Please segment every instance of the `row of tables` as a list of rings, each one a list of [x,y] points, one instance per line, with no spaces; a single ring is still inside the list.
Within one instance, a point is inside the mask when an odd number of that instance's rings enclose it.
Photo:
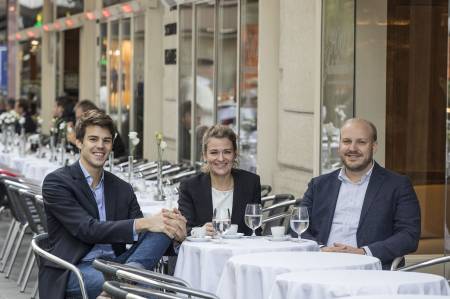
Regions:
[[[245,237],[237,239],[226,239],[220,243],[213,239],[202,242],[184,241],[179,249],[178,259],[174,275],[189,282],[192,287],[213,293],[223,299],[254,299],[309,298],[334,298],[361,295],[373,295],[377,298],[382,298],[381,295],[403,295],[394,298],[419,298],[405,295],[410,294],[419,295],[423,298],[431,298],[422,295],[450,295],[450,290],[446,279],[441,276],[421,273],[381,271],[381,262],[375,257],[338,253],[321,253],[316,243],[308,240],[301,242],[290,240],[277,242],[265,237],[250,238]],[[40,159],[32,155],[20,157],[17,152],[4,153],[0,145],[0,163],[18,171],[28,178],[41,184],[46,175],[61,166],[46,159]],[[152,193],[145,192],[137,192],[138,200],[145,215],[157,213],[161,208],[174,206],[174,202],[153,201]]]

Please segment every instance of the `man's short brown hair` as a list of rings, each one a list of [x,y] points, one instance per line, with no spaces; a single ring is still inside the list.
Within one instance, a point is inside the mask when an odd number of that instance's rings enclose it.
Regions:
[[[116,131],[114,123],[110,116],[102,111],[98,110],[91,110],[84,113],[80,119],[76,123],[75,129],[76,139],[82,141],[83,141],[86,132],[86,128],[90,126],[99,126],[108,129],[110,132],[112,137],[114,138]]]

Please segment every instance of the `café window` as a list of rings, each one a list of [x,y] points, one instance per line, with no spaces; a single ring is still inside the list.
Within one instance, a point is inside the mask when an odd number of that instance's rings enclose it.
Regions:
[[[57,18],[62,18],[73,15],[81,13],[83,13],[84,9],[84,0],[66,0],[62,1],[55,1],[56,14]]]
[[[204,1],[179,5],[179,106],[179,156],[180,160],[196,162],[201,160],[201,144],[203,134],[208,127],[216,123],[220,123],[231,127],[239,136],[240,167],[255,172],[256,168],[257,109],[258,17],[258,1],[254,0],[239,1],[222,0],[218,1]]]
[[[144,61],[145,41],[144,37],[145,19],[144,15],[137,14],[129,17],[123,17],[106,21],[99,24],[100,39],[99,48],[99,73],[98,88],[99,106],[109,114],[115,122],[122,139],[127,147],[129,146],[128,135],[129,131],[137,131],[140,139],[142,140],[143,128],[144,77]],[[141,141],[137,146],[135,153],[137,157],[141,157],[143,150]]]
[[[36,108],[40,108],[41,82],[41,39],[34,39],[19,43],[19,63],[18,65],[20,77],[20,95],[28,99],[33,103]]]
[[[28,0],[19,0],[17,6],[16,6],[18,18],[18,28],[19,30],[32,27],[38,27],[42,26],[43,18],[43,6],[44,0],[36,0],[32,1]]]
[[[374,156],[375,161],[385,168],[408,177],[412,183],[418,198],[421,210],[421,236],[416,254],[445,254],[448,249],[448,224],[450,220],[450,209],[445,209],[447,197],[446,173],[450,173],[448,165],[449,149],[448,117],[450,110],[447,105],[448,83],[448,0],[428,1],[413,0],[409,1],[397,0],[345,0],[341,1],[323,0],[322,35],[322,85],[321,172],[325,173],[341,167],[338,151],[339,141],[339,129],[345,120],[354,117],[364,118],[374,123],[378,131],[378,149]]]

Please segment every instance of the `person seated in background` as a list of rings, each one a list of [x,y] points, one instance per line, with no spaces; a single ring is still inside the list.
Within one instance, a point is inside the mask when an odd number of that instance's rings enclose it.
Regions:
[[[384,269],[388,269],[394,259],[413,252],[417,249],[420,236],[421,223],[419,203],[410,180],[406,177],[387,170],[374,161],[373,156],[377,148],[377,129],[371,122],[363,119],[356,118],[345,121],[340,131],[339,154],[343,164],[342,168],[333,172],[316,177],[311,180],[300,205],[308,208],[310,220],[308,229],[302,234],[303,238],[315,240],[322,246],[322,251],[331,252],[340,252],[371,255],[380,259]]]
[[[75,118],[75,115],[73,111],[73,108],[75,104],[73,100],[69,97],[65,96],[61,96],[56,99],[54,108],[53,113],[53,119],[54,121],[52,130],[53,129],[56,139],[56,144],[61,143],[63,137],[65,139],[64,133],[61,132],[66,132],[66,127],[70,122],[74,122]],[[63,122],[65,124],[65,128],[62,130],[62,126]],[[67,143],[66,146],[70,147]]]
[[[25,131],[25,133],[29,134],[34,133],[36,132],[37,126],[33,119],[29,109],[29,104],[27,100],[22,98],[18,100],[17,100],[15,104],[15,111],[19,117],[19,121],[16,125],[16,133],[20,134],[21,132],[21,128],[23,127]],[[23,118],[24,123],[21,123],[21,118]]]
[[[181,213],[187,220],[188,233],[191,229],[204,229],[207,235],[213,235],[215,232],[212,223],[211,224],[214,209],[221,211],[229,209],[231,216],[231,224],[238,224],[238,232],[249,235],[253,232],[244,223],[245,210],[247,203],[261,203],[261,190],[260,179],[258,175],[236,168],[238,155],[237,150],[237,137],[233,130],[228,127],[221,125],[214,125],[206,130],[203,136],[203,146],[202,144],[203,158],[205,163],[201,173],[195,176],[182,181],[180,185],[180,191],[178,204]]]
[[[88,111],[93,110],[100,110],[92,101],[86,99],[77,103],[74,108],[75,118],[76,120],[80,119],[83,114]],[[116,131],[116,135],[113,141],[113,148],[114,156],[116,157],[127,156],[127,151],[123,141],[119,133]],[[76,139],[75,133],[73,129],[75,125],[75,122],[70,122],[68,125],[69,128],[73,128],[67,133],[67,140],[71,143],[75,145]]]
[[[108,258],[118,262],[150,269],[154,267],[171,243],[171,238],[181,242],[186,234],[186,221],[176,208],[172,211],[164,210],[155,215],[144,218],[131,185],[103,169],[104,164],[112,147],[112,142],[115,129],[112,119],[102,111],[92,110],[84,114],[76,124],[76,144],[80,151],[80,158],[75,164],[58,169],[45,177],[42,190],[48,227],[49,252],[78,267],[83,276],[89,298],[95,298],[100,294],[104,280],[102,273],[92,267],[93,260],[98,257]],[[40,298],[52,298],[79,297],[81,293],[77,278],[73,273],[57,267],[51,262],[44,261],[39,270],[39,288]],[[136,242],[130,249],[126,250],[126,245]]]

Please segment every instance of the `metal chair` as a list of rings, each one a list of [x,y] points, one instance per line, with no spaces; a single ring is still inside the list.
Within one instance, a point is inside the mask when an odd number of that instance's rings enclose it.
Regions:
[[[42,259],[50,261],[60,266],[65,269],[69,270],[75,273],[79,283],[82,297],[84,299],[89,299],[87,293],[81,272],[76,266],[52,254],[47,251],[50,246],[48,240],[48,234],[44,233],[36,236],[33,238],[31,243],[32,249],[36,256],[36,260],[39,268],[42,266]]]
[[[30,228],[34,236],[47,232],[46,225],[44,226],[45,221],[38,212],[38,208],[35,197],[36,195],[35,193],[28,190],[23,189],[19,189],[19,203],[27,219]],[[20,292],[24,292],[35,261],[35,257],[32,253],[31,243],[18,278],[17,285],[20,285]]]
[[[26,189],[30,188],[26,185],[9,179],[3,179],[2,182],[6,188],[6,192],[8,201],[8,205],[11,213],[13,217],[10,227],[10,232],[6,238],[4,246],[2,250],[2,258],[1,263],[0,272],[4,272],[10,259],[11,250],[13,250],[13,255],[12,262],[9,264],[12,265],[21,243],[23,239],[25,233],[29,226],[27,220],[23,211],[19,203],[18,195],[17,191],[20,189]]]
[[[198,298],[211,299],[217,299],[219,298],[210,293],[194,289],[191,288],[188,283],[181,279],[151,271],[139,269],[125,265],[103,260],[97,259],[92,264],[94,268],[102,272],[105,278],[105,281],[118,280],[120,282],[133,283],[137,283],[141,292],[145,290],[145,293],[138,293],[141,295],[151,295],[152,297],[163,298],[186,298],[185,296],[181,297],[177,296],[178,293]]]
[[[269,195],[272,190],[272,187],[269,185],[261,185],[261,197],[263,198]]]
[[[423,268],[446,263],[450,262],[450,256],[443,256],[445,257],[441,257],[432,259],[422,262],[418,263],[408,266],[406,266],[395,269],[397,271],[412,271]]]
[[[147,295],[156,295],[154,294],[149,294],[147,289],[143,289],[132,285],[116,282],[118,281],[106,281],[103,285],[103,291],[105,292],[114,299],[143,299],[147,298],[139,295],[140,294],[144,293]],[[175,297],[164,297],[170,299]]]
[[[187,287],[191,286],[185,281],[181,279],[172,276],[159,273],[152,271],[137,268],[123,264],[118,263],[97,258],[93,261],[92,266],[103,274],[105,281],[112,280],[117,280],[117,271],[122,270],[139,275],[146,278],[158,280],[164,282],[182,286]]]
[[[296,199],[291,195],[289,194],[285,196],[283,194],[283,198],[288,198],[288,199],[271,205],[262,209],[265,216],[263,219],[263,235],[267,235],[271,233],[271,226],[285,226],[287,229],[287,220],[290,215],[290,209],[294,206],[300,203],[301,199]]]

